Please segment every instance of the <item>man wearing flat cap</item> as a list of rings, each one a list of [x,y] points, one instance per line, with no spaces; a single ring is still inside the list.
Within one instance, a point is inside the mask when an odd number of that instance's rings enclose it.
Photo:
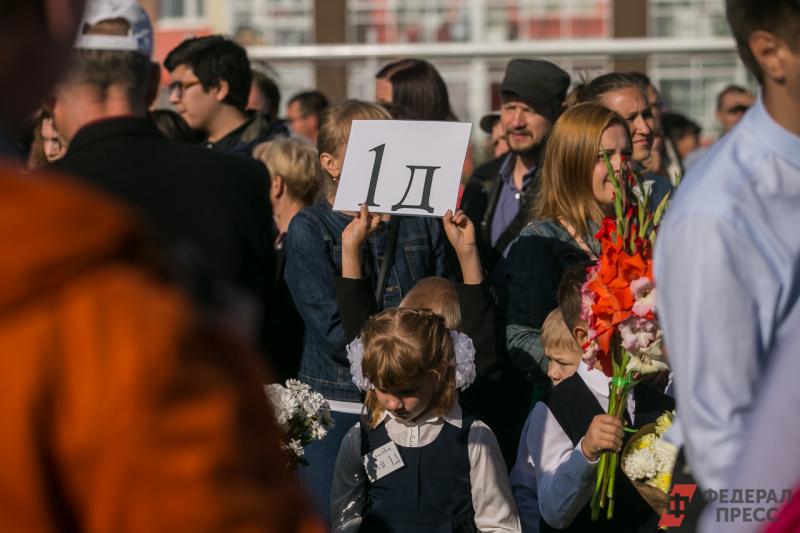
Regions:
[[[477,168],[465,189],[461,207],[472,220],[479,224],[479,247],[483,264],[492,271],[503,252],[524,226],[536,191],[542,151],[551,130],[562,109],[562,104],[570,83],[570,76],[556,64],[540,59],[513,59],[508,63],[501,87],[501,100],[500,121],[505,133],[510,152]]]

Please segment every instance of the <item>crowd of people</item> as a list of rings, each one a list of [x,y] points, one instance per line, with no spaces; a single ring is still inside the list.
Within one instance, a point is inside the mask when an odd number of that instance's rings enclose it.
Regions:
[[[6,531],[306,531],[377,532],[506,531],[656,531],[659,517],[622,473],[618,481],[615,518],[594,523],[589,509],[600,455],[621,449],[636,429],[675,409],[678,415],[668,437],[680,450],[673,480],[700,486],[677,531],[788,531],[800,530],[800,465],[793,446],[800,438],[794,380],[800,300],[800,238],[795,230],[800,182],[800,8],[795,1],[727,0],[727,16],[743,62],[761,86],[757,95],[735,84],[724,88],[715,103],[721,138],[705,146],[698,123],[665,107],[657,87],[641,72],[611,72],[580,81],[546,58],[514,58],[508,62],[499,91],[500,107],[481,119],[489,161],[472,168],[478,151],[468,150],[458,205],[439,218],[334,211],[353,120],[456,121],[444,79],[429,61],[402,57],[375,74],[375,101],[328,101],[322,87],[292,96],[281,119],[279,86],[234,40],[218,35],[186,39],[166,56],[170,109],[155,109],[162,67],[152,60],[154,30],[137,0],[0,1],[0,73],[12,82],[0,87],[0,250],[0,359],[4,366],[0,527]],[[637,383],[622,418],[608,415],[610,379],[584,351],[593,334],[584,310],[584,281],[602,252],[598,232],[618,201],[614,183],[630,169],[640,175],[650,211],[671,199],[655,252],[658,311],[672,369]],[[287,454],[262,385],[296,378],[326,399],[335,427],[303,450],[307,466],[287,467]],[[777,491],[785,496],[767,520],[727,520],[754,510],[709,496],[724,491]]]

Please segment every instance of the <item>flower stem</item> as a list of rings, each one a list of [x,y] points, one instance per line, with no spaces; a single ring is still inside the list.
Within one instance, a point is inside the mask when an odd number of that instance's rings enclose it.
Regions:
[[[605,476],[606,455],[604,452],[600,457],[597,471],[595,487],[591,503],[592,515],[592,520],[595,521],[599,519],[601,505],[600,504],[600,498],[602,491],[603,480]]]
[[[612,473],[609,467],[610,459],[609,452],[603,452],[603,457],[605,465],[604,474],[602,479],[602,483],[600,491],[599,502],[599,508],[605,508],[607,497],[607,490],[609,482],[609,475]]]
[[[613,519],[614,507],[614,503],[615,501],[612,495],[609,499],[607,513],[607,517],[606,515],[607,520],[609,520]]]
[[[619,453],[616,452],[611,455],[609,469],[609,480],[607,492],[608,506],[607,515],[607,519],[611,520],[613,518],[614,502],[614,493],[616,473],[619,457]]]

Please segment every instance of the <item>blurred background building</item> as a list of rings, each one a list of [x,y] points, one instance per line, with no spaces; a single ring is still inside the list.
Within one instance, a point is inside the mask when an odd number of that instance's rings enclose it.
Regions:
[[[284,102],[297,91],[317,87],[333,100],[347,97],[374,98],[374,75],[383,63],[402,56],[425,57],[437,66],[448,84],[453,110],[459,118],[477,123],[482,114],[499,106],[498,89],[506,62],[513,56],[538,56],[553,60],[570,72],[575,80],[613,69],[645,71],[660,89],[666,106],[699,122],[708,138],[717,134],[714,112],[716,93],[729,83],[753,86],[735,52],[725,19],[724,0],[142,0],[157,23],[156,54],[159,60],[185,36],[217,33],[230,35],[247,47],[252,60],[273,74],[282,90]]]

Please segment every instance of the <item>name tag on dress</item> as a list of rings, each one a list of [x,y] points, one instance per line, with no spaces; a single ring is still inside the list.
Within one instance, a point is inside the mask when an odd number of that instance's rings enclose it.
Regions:
[[[398,448],[394,442],[390,441],[389,443],[367,454],[362,458],[364,466],[368,479],[373,483],[385,476],[403,467],[404,463],[400,455]]]

